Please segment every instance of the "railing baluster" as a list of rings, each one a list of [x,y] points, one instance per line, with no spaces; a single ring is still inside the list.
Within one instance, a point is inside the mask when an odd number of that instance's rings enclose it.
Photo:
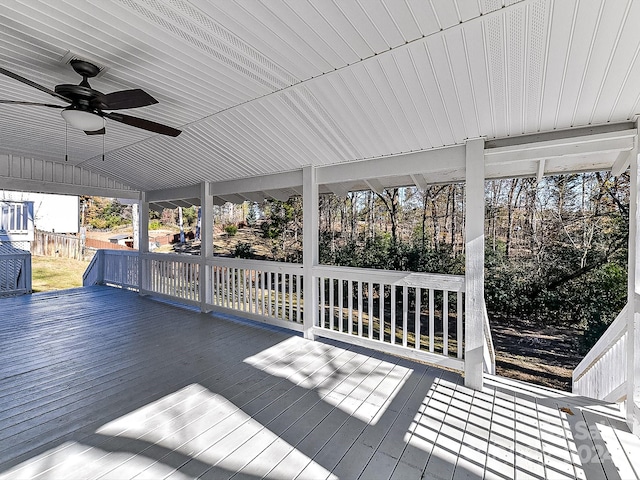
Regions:
[[[434,297],[434,290],[430,288],[429,291],[429,351],[433,353],[434,351],[435,326],[434,325],[435,321],[434,304],[435,306]]]
[[[457,358],[462,358],[464,349],[463,348],[463,313],[462,292],[458,290],[456,299],[457,301],[456,313],[457,325]]]
[[[319,318],[321,327],[326,329],[325,322],[325,278],[321,276],[320,281],[320,314]]]
[[[421,291],[422,291],[420,287],[415,287],[415,314],[414,337],[414,345],[416,350],[420,350],[421,345]]]
[[[384,341],[385,325],[385,312],[384,308],[385,304],[385,284],[381,283],[379,285],[379,313],[378,311],[379,319],[379,332],[378,341]]]
[[[373,286],[372,282],[368,282],[368,338],[373,340]]]
[[[358,289],[358,307],[357,305],[358,311],[358,336],[361,337],[363,336],[363,310],[364,308],[362,290],[363,286],[361,281],[357,281]]]
[[[339,305],[338,310],[339,308],[338,327],[340,332],[344,331],[343,305],[343,293],[344,295],[343,286],[343,280],[338,278],[338,293],[339,299],[338,303]]]
[[[449,321],[448,314],[448,291],[443,290],[443,303],[442,322],[443,328],[443,355],[448,356],[448,330],[449,324],[448,326]]]
[[[396,344],[396,285],[390,285],[390,299],[391,305],[390,312],[391,310],[390,325],[390,340],[391,344]]]
[[[348,279],[348,334],[352,334],[353,332],[353,281]]]
[[[301,298],[302,294],[301,281],[301,275],[297,274],[296,277],[296,320],[297,324],[302,322],[301,315]]]
[[[262,270],[261,275],[261,289],[260,287],[261,295],[261,314],[264,316],[268,316],[266,315],[265,300],[266,276],[266,272]]]
[[[403,288],[403,323],[402,342],[403,346],[407,348],[408,313],[409,308],[408,301],[408,287],[405,285]]]
[[[293,275],[289,273],[290,274],[286,274],[286,277],[288,285],[288,295],[289,315],[289,321],[294,321],[293,306]]]
[[[330,286],[329,293],[329,305],[330,327],[331,330],[335,330],[335,326],[336,318],[335,320],[334,297],[334,278],[329,278],[329,285]]]

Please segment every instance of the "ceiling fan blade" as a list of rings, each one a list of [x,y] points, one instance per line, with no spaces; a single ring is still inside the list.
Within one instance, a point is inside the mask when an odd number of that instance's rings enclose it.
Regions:
[[[25,78],[17,74],[5,69],[0,66],[0,73],[16,80],[27,85],[65,101],[69,103],[73,103],[69,99],[61,95],[50,89],[32,81]]]
[[[104,135],[106,131],[104,127],[102,129],[94,131],[85,131],[83,132],[87,135]]]
[[[114,92],[104,95],[103,101],[105,105],[104,109],[111,110],[125,109],[142,107],[158,103],[158,101],[142,89],[132,89],[130,90],[126,90]]]
[[[118,113],[108,112],[110,113],[103,113],[103,116],[112,120],[149,131],[174,137],[180,135],[181,131],[171,127],[151,121],[131,116]]]
[[[67,107],[63,106],[52,104],[39,103],[35,102],[20,101],[4,100],[0,100],[0,104],[6,104],[25,105],[42,106],[52,108],[63,109]]]

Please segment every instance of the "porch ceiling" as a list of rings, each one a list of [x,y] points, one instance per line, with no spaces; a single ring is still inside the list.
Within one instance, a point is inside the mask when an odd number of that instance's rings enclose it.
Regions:
[[[0,6],[0,65],[50,88],[59,83],[77,83],[79,79],[64,60],[72,53],[106,68],[91,84],[102,92],[141,87],[159,100],[160,104],[133,110],[131,114],[183,129],[178,138],[163,137],[107,121],[106,158],[102,162],[102,138],[68,129],[69,163],[137,190],[147,191],[188,186],[204,181],[220,182],[295,170],[306,165],[322,166],[434,149],[463,143],[465,139],[484,136],[489,139],[633,120],[640,107],[640,2],[608,0],[590,2],[530,0],[444,0],[439,2],[379,0],[369,2],[312,0],[200,0],[160,2],[149,0],[59,0],[22,2],[6,0]],[[57,110],[25,106],[0,105],[0,155],[12,155],[65,163],[65,125]],[[0,99],[57,103],[56,99],[7,77],[0,76]]]

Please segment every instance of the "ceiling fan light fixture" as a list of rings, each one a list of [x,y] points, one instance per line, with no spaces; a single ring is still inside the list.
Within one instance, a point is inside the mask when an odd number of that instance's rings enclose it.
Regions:
[[[94,113],[74,108],[69,108],[62,110],[61,114],[65,121],[72,127],[85,131],[94,131],[101,130],[105,125],[105,121],[103,117]]]

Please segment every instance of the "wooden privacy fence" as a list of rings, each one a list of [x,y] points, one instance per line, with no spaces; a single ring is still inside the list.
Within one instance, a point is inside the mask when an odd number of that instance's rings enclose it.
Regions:
[[[34,236],[34,241],[31,246],[31,252],[33,255],[62,257],[76,259],[84,259],[85,257],[82,251],[80,239],[70,235],[66,235],[47,232],[37,231]]]
[[[61,257],[82,260],[86,260],[92,258],[97,249],[116,250],[133,251],[135,250],[124,245],[115,244],[111,242],[88,238],[85,241],[84,249],[80,238],[75,236],[55,233],[39,231],[35,233],[34,240],[31,246],[31,254],[39,256]]]

